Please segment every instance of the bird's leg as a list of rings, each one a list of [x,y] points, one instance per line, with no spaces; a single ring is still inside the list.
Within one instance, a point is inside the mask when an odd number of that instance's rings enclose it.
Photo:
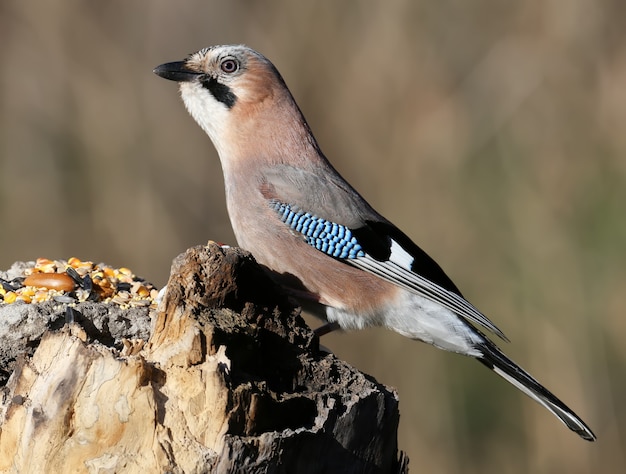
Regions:
[[[319,296],[313,293],[301,290],[290,288],[284,288],[285,291],[291,296],[297,299],[303,309],[312,315],[322,320],[326,321],[326,313],[323,305],[321,305]],[[340,325],[336,322],[328,322],[313,330],[314,334],[319,337],[321,337],[336,330],[340,329]]]
[[[319,337],[321,337],[333,331],[340,329],[339,323],[335,322],[331,322],[333,323],[327,323],[319,327],[314,330],[314,334]]]

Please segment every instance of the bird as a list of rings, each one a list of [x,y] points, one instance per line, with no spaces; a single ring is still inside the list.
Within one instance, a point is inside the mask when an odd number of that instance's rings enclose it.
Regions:
[[[596,436],[581,418],[527,372],[506,356],[492,340],[494,335],[508,342],[503,332],[463,296],[457,287],[437,263],[396,226],[377,212],[338,172],[324,155],[300,109],[278,70],[265,56],[245,45],[216,45],[191,54],[183,60],[161,64],[152,71],[162,78],[177,82],[182,100],[188,112],[209,137],[218,153],[224,177],[227,210],[238,245],[247,250],[287,292],[326,321],[319,334],[336,329],[353,330],[369,327],[383,327],[442,349],[474,358],[545,407],[570,429],[586,440],[595,442]]]

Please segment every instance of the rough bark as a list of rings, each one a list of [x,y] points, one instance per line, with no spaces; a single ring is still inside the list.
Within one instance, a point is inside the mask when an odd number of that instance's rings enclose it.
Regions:
[[[63,309],[29,308],[26,318],[43,320],[38,327],[47,329],[40,340],[32,333],[23,341],[23,356],[17,358],[5,352],[2,362],[10,378],[3,388],[0,410],[0,472],[171,472],[176,473],[231,472],[269,473],[370,472],[405,472],[407,461],[397,452],[398,401],[396,393],[319,348],[319,341],[300,317],[298,308],[269,280],[250,255],[238,249],[228,249],[212,244],[188,250],[174,261],[165,297],[153,315],[150,336],[136,330],[142,324],[126,323],[129,340],[111,332],[111,318],[103,317],[107,324],[93,323],[88,308],[81,308],[85,320],[60,327],[58,321]],[[12,312],[11,329],[0,336],[20,341],[19,322]],[[129,314],[112,319],[130,322],[135,315]]]

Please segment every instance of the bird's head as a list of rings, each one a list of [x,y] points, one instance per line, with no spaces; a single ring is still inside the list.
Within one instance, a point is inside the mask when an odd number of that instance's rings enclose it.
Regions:
[[[244,45],[221,45],[203,49],[188,56],[185,60],[162,64],[154,69],[154,73],[163,78],[179,82],[182,98],[188,111],[210,137],[221,156],[226,146],[253,137],[262,131],[263,125],[278,121],[288,122],[294,118],[299,118],[300,113],[280,74],[269,60],[259,53]],[[296,113],[296,117],[279,117],[285,113],[290,114]]]

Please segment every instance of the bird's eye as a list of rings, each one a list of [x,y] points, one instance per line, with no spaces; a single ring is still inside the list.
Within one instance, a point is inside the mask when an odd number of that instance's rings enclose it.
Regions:
[[[222,71],[228,74],[235,73],[238,69],[238,62],[233,59],[224,59],[226,60],[222,61],[220,67]]]

